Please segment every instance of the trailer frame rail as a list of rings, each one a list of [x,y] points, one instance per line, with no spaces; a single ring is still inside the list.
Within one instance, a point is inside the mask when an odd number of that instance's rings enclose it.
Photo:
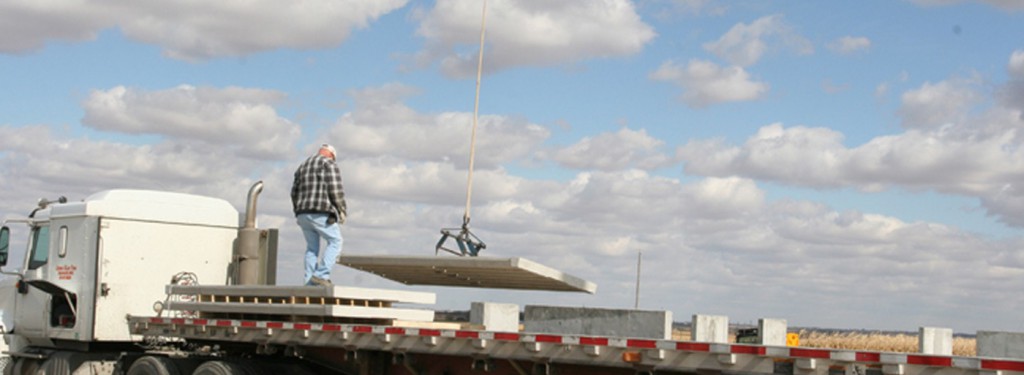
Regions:
[[[811,348],[718,343],[541,333],[483,331],[477,330],[418,328],[356,324],[189,318],[138,317],[128,316],[131,333],[139,335],[170,337],[197,340],[222,340],[271,346],[302,347],[336,347],[347,351],[370,350],[389,352],[402,356],[414,353],[464,356],[478,358],[524,360],[556,365],[560,363],[670,371],[717,371],[756,374],[825,374],[908,375],[940,373],[944,375],[967,374],[1001,375],[1024,374],[1024,360]]]

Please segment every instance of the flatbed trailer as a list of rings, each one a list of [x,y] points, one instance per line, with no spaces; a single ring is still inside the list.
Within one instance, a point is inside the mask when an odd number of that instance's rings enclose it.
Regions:
[[[920,354],[700,342],[519,332],[500,332],[477,330],[418,328],[374,325],[223,319],[140,317],[127,318],[133,334],[210,343],[231,342],[251,346],[253,351],[290,353],[338,369],[358,369],[359,374],[466,374],[486,372],[497,374],[703,374],[904,375],[1001,375],[1024,374],[1024,361],[991,358],[925,355]]]

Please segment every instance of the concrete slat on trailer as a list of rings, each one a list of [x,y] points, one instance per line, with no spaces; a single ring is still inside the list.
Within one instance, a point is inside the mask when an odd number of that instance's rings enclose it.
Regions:
[[[276,286],[254,285],[225,286],[209,285],[195,285],[191,286],[179,285],[167,285],[166,290],[168,295],[207,295],[241,297],[258,297],[341,298],[346,299],[417,304],[436,304],[436,297],[435,293],[381,289],[361,288],[337,286],[330,287],[314,286]]]
[[[315,305],[311,304],[305,305],[281,304],[245,304],[198,302],[182,302],[168,301],[166,310],[193,311],[209,313],[250,314],[312,316],[339,318],[354,318],[387,319],[411,321],[434,321],[434,311],[428,310],[367,307],[359,306]]]

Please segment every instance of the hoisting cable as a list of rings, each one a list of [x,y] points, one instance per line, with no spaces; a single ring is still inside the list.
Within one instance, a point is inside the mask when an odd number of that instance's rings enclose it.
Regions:
[[[467,180],[465,211],[461,228],[447,228],[441,229],[442,236],[435,247],[435,254],[442,250],[461,256],[477,256],[480,250],[487,248],[485,244],[469,230],[473,181],[473,175],[475,156],[475,142],[478,123],[480,88],[482,73],[482,66],[484,47],[486,23],[486,0],[484,0],[481,21],[481,26],[475,94],[473,120],[471,134],[469,162]],[[458,251],[444,247],[447,238],[453,238],[458,246]],[[456,234],[451,233],[456,229],[460,231]]]

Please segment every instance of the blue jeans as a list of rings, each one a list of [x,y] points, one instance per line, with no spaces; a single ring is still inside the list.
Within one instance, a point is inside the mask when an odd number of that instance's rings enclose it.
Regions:
[[[312,285],[310,282],[312,275],[325,280],[330,280],[330,273],[332,268],[341,252],[343,241],[338,223],[327,224],[328,214],[324,213],[297,214],[296,220],[302,231],[307,244],[305,255],[305,270],[304,281],[306,285]],[[320,241],[322,237],[326,242],[326,248],[320,261]]]

